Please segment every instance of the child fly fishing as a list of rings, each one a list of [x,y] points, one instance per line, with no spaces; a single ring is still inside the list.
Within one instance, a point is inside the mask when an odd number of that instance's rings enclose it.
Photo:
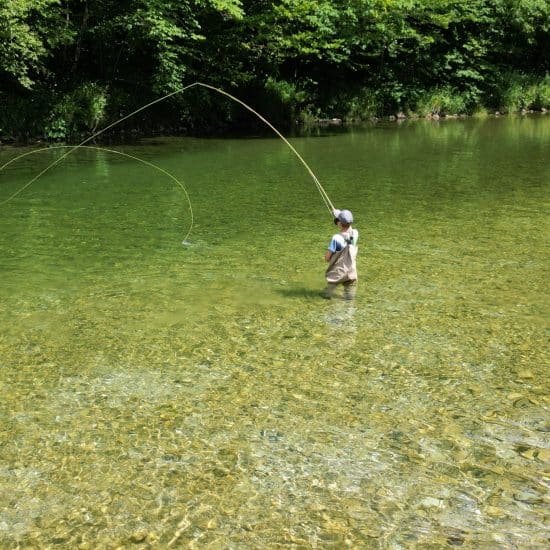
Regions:
[[[333,210],[334,222],[341,231],[333,235],[325,255],[325,261],[329,263],[326,272],[327,286],[322,295],[328,299],[332,298],[338,286],[342,284],[344,288],[344,298],[350,300],[355,297],[357,285],[357,277],[356,258],[358,250],[357,243],[359,235],[357,230],[352,228],[353,218],[351,211],[347,210]]]

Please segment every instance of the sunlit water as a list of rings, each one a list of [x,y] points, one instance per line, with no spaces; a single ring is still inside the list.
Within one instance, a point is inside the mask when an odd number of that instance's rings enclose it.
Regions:
[[[359,287],[356,302],[322,300],[324,252],[334,227],[311,178],[280,139],[163,139],[118,149],[162,166],[187,184],[196,220],[187,246],[181,246],[191,220],[183,191],[157,171],[122,157],[97,151],[77,151],[0,210],[0,431],[0,546],[90,548],[126,546],[134,543],[162,547],[255,548],[294,547],[309,548],[544,548],[548,543],[549,466],[547,249],[550,118],[544,116],[384,126],[292,139],[337,206],[353,209],[360,234]],[[52,151],[26,157],[0,174],[0,201],[8,197],[63,152]],[[3,147],[2,163],[27,150]]]

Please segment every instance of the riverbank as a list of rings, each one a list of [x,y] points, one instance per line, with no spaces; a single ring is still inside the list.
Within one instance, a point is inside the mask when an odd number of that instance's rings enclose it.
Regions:
[[[544,108],[540,110],[526,109],[516,112],[508,112],[480,110],[473,114],[431,113],[423,115],[399,112],[384,116],[373,116],[366,119],[345,119],[336,117],[328,118],[309,118],[304,121],[297,121],[292,127],[281,129],[291,134],[309,133],[309,129],[328,127],[348,127],[359,126],[367,124],[394,123],[398,124],[424,120],[433,122],[482,118],[544,116],[549,114],[550,110]],[[199,137],[204,138],[213,137],[217,138],[224,137],[233,138],[241,136],[257,135],[259,128],[262,133],[269,134],[273,131],[266,126],[241,126],[235,127],[226,127],[208,131],[190,131],[185,127],[173,128],[162,126],[156,130],[135,128],[109,131],[94,138],[91,143],[114,145],[138,143],[142,139],[161,137]],[[0,136],[0,146],[32,146],[64,143],[77,145],[90,137],[93,132],[70,136],[66,139],[50,139],[43,137],[31,137],[25,136],[22,140],[12,136]]]
[[[542,110],[524,109],[518,112],[509,113],[497,111],[492,112],[488,112],[484,110],[471,115],[462,114],[430,113],[423,116],[414,113],[408,114],[400,112],[394,115],[390,115],[379,117],[371,117],[368,122],[376,123],[381,121],[400,122],[408,120],[431,120],[435,121],[442,120],[448,120],[474,118],[499,117],[506,116],[546,115],[549,111],[543,108]],[[347,120],[335,117],[333,118],[324,118],[315,120],[313,124],[321,126],[340,126],[340,125],[357,123],[361,124],[367,122],[363,120]]]

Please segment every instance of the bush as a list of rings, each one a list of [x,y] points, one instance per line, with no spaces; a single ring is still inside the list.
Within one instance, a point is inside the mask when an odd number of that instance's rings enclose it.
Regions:
[[[78,133],[95,131],[100,122],[104,119],[107,105],[107,88],[95,83],[84,83],[72,91],[62,96],[51,110],[44,124],[44,134],[49,139],[64,139]]]
[[[309,110],[305,103],[308,97],[307,92],[298,89],[296,85],[290,82],[283,80],[279,80],[269,77],[264,84],[264,88],[267,102],[271,105],[271,109],[263,109],[274,119],[293,121],[299,118],[303,121],[309,117]]]
[[[346,109],[345,118],[348,120],[367,120],[380,114],[381,108],[380,102],[376,92],[368,88],[364,88],[356,95],[350,98],[345,104]]]
[[[420,95],[413,109],[420,116],[434,115],[465,114],[469,112],[471,107],[463,94],[457,90],[449,87],[445,87],[432,90]]]
[[[505,112],[512,113],[528,107],[528,102],[525,97],[525,85],[523,76],[513,73],[508,73],[498,90],[500,96],[499,109]]]
[[[368,87],[354,88],[348,86],[346,89],[342,89],[327,95],[320,100],[321,107],[317,109],[317,119],[322,118],[328,119],[333,118],[337,118],[342,119],[348,122],[366,121],[376,116],[381,113],[380,94]]]
[[[523,109],[538,109],[550,107],[550,76],[546,75],[541,81],[532,75],[527,75],[515,72],[507,72],[495,83],[493,94],[493,106],[502,111],[510,113],[517,112]]]
[[[536,96],[535,101],[533,107],[537,109],[550,109],[550,75],[547,74],[542,81],[538,83],[536,90]]]

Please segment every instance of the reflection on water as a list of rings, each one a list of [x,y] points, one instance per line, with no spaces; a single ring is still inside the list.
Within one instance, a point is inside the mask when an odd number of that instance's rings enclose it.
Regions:
[[[547,542],[549,437],[547,353],[546,251],[549,121],[541,117],[367,129],[320,139],[294,140],[339,204],[353,207],[361,232],[358,297],[354,302],[322,300],[324,248],[334,229],[310,183],[277,140],[172,140],[131,151],[172,171],[187,183],[197,216],[191,247],[180,245],[188,222],[186,201],[170,183],[119,158],[80,152],[3,210],[0,223],[0,381],[1,385],[0,546],[90,548],[141,544],[162,547],[293,547],[442,548],[543,548]],[[27,161],[0,181],[2,197],[41,168]]]

